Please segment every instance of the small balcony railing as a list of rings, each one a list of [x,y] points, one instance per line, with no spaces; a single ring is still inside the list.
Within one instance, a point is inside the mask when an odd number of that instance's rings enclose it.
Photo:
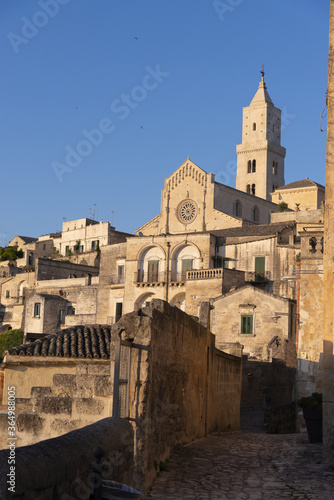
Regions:
[[[223,277],[223,268],[215,268],[217,269],[196,270],[187,271],[187,280],[212,279],[215,278],[219,278]]]
[[[166,281],[166,273],[164,272],[146,272],[139,270],[135,273],[134,281],[138,283],[146,283],[150,284],[157,283],[162,283]]]

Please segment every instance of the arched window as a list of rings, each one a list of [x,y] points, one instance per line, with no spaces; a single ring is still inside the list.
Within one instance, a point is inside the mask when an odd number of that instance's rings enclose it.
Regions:
[[[233,213],[235,217],[241,216],[241,206],[239,201],[237,201],[239,200],[235,201],[233,209]]]
[[[252,184],[251,193],[253,195],[255,195],[255,184]]]
[[[273,161],[273,165],[272,172],[274,175],[277,175],[278,171],[278,162]]]
[[[252,163],[250,159],[248,162],[248,168],[247,173],[251,173],[252,167]]]
[[[253,123],[253,131],[256,131],[256,123]]]
[[[258,209],[255,205],[255,207],[253,207],[251,215],[251,220],[254,222],[258,222]]]
[[[256,172],[256,160],[254,159],[252,163],[252,171],[253,173]]]
[[[248,183],[246,190],[247,188],[247,194],[251,194],[251,187]]]

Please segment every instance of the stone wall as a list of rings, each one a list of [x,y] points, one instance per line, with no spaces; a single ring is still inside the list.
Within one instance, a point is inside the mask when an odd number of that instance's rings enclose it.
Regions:
[[[15,453],[15,494],[8,490],[11,484],[6,484],[5,476],[10,472],[8,461],[8,450],[0,451],[0,467],[3,479],[0,484],[0,498],[4,500],[17,500],[21,499],[32,500],[66,500],[89,499],[94,478],[90,465],[94,462],[93,449],[98,446],[102,447],[105,453],[103,460],[104,465],[103,478],[116,481],[130,485],[132,484],[133,458],[133,433],[131,425],[124,420],[116,418],[107,418],[99,421],[82,429],[73,431],[63,436],[41,442],[33,445],[16,448]]]
[[[43,259],[39,258],[41,259],[37,259],[36,266],[36,280],[57,279],[64,279],[68,278],[72,275],[76,275],[72,277],[83,277],[89,274],[92,276],[97,276],[99,271],[96,267],[78,264],[75,264],[70,262],[54,261],[50,259]]]
[[[251,360],[246,356],[243,357],[242,384],[241,411],[263,410],[268,406],[276,406],[289,403],[295,400],[295,379],[296,369],[292,367],[287,367],[284,362],[274,359],[269,363],[259,361]]]
[[[114,362],[109,360],[91,360],[48,358],[23,359],[7,355],[5,360],[6,364],[4,387],[14,386],[16,393],[16,401],[19,406],[17,412],[17,446],[23,446],[36,443],[41,440],[52,438],[93,423],[100,419],[111,415],[113,388]],[[0,417],[0,448],[5,449],[8,423],[6,411],[1,410]],[[5,391],[3,403],[7,404]]]
[[[206,328],[178,309],[158,300],[154,300],[142,312],[131,313],[123,317],[116,326],[125,338],[130,339],[136,343],[150,346],[148,351],[133,349],[131,375],[130,397],[131,401],[129,416],[136,421],[136,447],[140,458],[138,462],[139,472],[145,479],[145,485],[149,485],[155,475],[154,463],[165,460],[174,448],[218,430],[239,429],[240,392],[241,388],[241,359],[216,350],[214,337]]]

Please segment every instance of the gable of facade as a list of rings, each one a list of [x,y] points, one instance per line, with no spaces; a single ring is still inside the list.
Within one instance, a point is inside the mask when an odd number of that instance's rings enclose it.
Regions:
[[[283,351],[284,355],[288,355],[289,363],[295,362],[295,301],[274,295],[250,285],[247,285],[210,301],[212,305],[210,323],[212,333],[216,334],[217,345],[230,342],[244,344],[244,353],[256,358],[269,361],[275,351]],[[289,354],[285,352],[284,345],[289,343]]]
[[[270,213],[277,210],[277,206],[271,202],[224,185],[215,181],[214,174],[207,173],[188,159],[170,176],[164,182],[164,188],[161,195],[161,212],[153,219],[138,229],[136,233],[141,236],[146,236],[164,234],[178,234],[210,231],[218,229],[242,226],[245,222],[256,223],[268,223],[270,219]]]

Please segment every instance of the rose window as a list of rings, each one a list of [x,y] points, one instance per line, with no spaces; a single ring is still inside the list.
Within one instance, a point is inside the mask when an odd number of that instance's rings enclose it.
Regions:
[[[194,202],[190,200],[186,200],[180,203],[178,210],[178,216],[179,220],[183,223],[190,223],[196,218],[197,212],[196,206]]]

